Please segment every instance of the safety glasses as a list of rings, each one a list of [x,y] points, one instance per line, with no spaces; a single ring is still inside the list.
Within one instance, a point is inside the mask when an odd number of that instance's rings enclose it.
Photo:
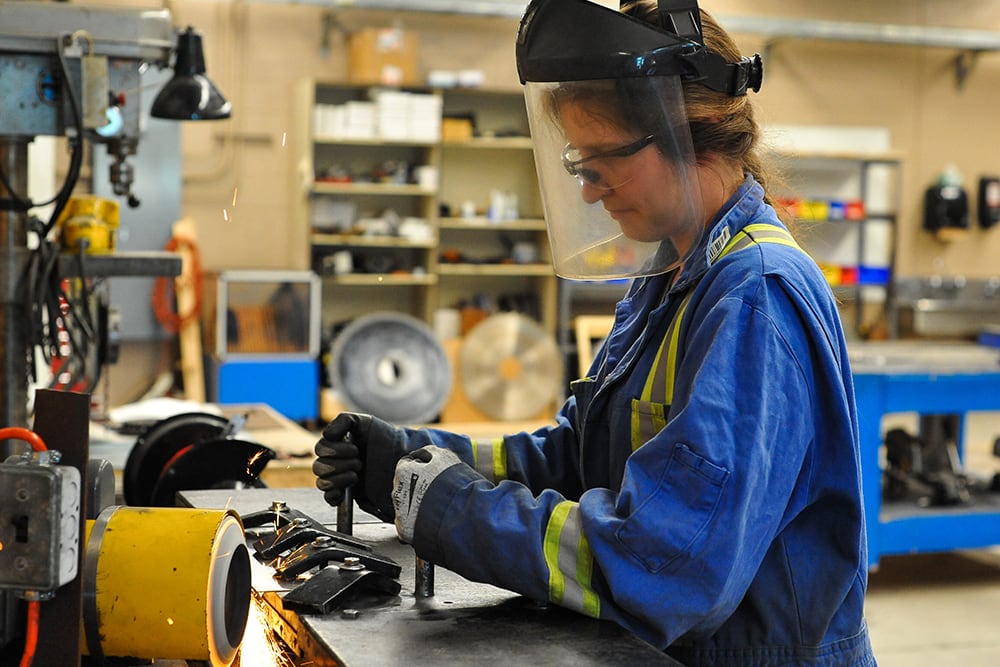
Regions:
[[[567,173],[576,178],[581,184],[604,190],[611,190],[621,186],[630,181],[632,177],[623,172],[623,165],[619,162],[619,158],[626,158],[636,154],[655,140],[655,135],[649,134],[629,144],[582,158],[578,149],[570,143],[565,146],[562,153],[562,162]]]

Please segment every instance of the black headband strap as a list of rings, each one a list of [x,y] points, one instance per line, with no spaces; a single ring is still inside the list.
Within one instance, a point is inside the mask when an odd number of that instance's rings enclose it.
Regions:
[[[703,44],[702,30],[700,12],[697,0],[658,0],[658,10],[659,24],[662,29],[673,33],[682,38],[687,39]]]

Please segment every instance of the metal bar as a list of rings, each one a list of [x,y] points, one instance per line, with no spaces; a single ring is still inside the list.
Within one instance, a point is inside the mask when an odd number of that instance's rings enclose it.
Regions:
[[[717,17],[723,28],[736,33],[759,34],[774,38],[816,39],[947,48],[982,51],[1000,50],[1000,32],[986,30],[817,20],[788,19],[772,16],[723,16]],[[460,14],[474,16],[510,18],[521,18],[528,3],[525,0],[294,0],[294,4],[321,6],[333,9],[359,9]],[[293,4],[293,0],[248,0],[252,2],[278,4]]]
[[[34,431],[39,434],[50,448],[62,452],[61,464],[74,466],[80,471],[83,488],[87,487],[89,452],[90,395],[80,393],[40,390],[36,392]],[[46,640],[39,641],[34,661],[34,665],[64,665],[68,667],[81,664],[80,643],[83,600],[82,575],[59,589],[55,598],[42,603],[40,609],[41,636]],[[81,545],[85,534],[87,497],[81,494],[81,509],[78,533]],[[84,549],[78,549],[79,571],[82,572]]]
[[[27,356],[28,324],[26,296],[22,281],[27,263],[27,217],[24,211],[9,210],[0,212],[0,322],[0,334],[3,346],[0,355],[0,426],[27,426]],[[5,174],[11,193],[0,183],[0,199],[11,199],[16,196],[25,197],[27,192],[27,169],[28,139],[0,140],[0,169]],[[10,452],[0,449],[5,458]]]
[[[135,252],[117,252],[105,255],[97,254],[86,254],[83,259],[84,275],[90,278],[101,277],[127,277],[179,276],[182,270],[182,259],[180,254],[163,251],[137,251]],[[80,275],[80,258],[79,254],[65,253],[58,258],[58,269],[60,277],[74,277]]]
[[[1000,50],[1000,32],[971,29],[947,28],[931,28],[922,26],[812,20],[783,19],[778,17],[722,16],[718,20],[726,30],[740,34],[759,34],[774,38],[814,39],[947,48],[988,51]]]

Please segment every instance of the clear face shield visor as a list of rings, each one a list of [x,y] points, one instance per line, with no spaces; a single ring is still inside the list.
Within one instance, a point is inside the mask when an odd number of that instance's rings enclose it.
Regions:
[[[652,76],[616,79],[563,82],[525,82],[526,102],[554,267],[559,276],[570,279],[593,280],[639,277],[664,273],[683,263],[694,251],[700,239],[704,222],[694,159],[679,76]]]

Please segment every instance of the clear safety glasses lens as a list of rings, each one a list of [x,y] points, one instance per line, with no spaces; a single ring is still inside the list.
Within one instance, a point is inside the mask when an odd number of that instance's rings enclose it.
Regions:
[[[583,185],[587,185],[602,190],[612,190],[625,184],[633,178],[627,173],[627,166],[622,160],[634,155],[655,141],[655,135],[649,134],[631,143],[606,151],[584,157],[576,147],[571,144],[565,146],[562,153],[562,162],[566,171]]]

